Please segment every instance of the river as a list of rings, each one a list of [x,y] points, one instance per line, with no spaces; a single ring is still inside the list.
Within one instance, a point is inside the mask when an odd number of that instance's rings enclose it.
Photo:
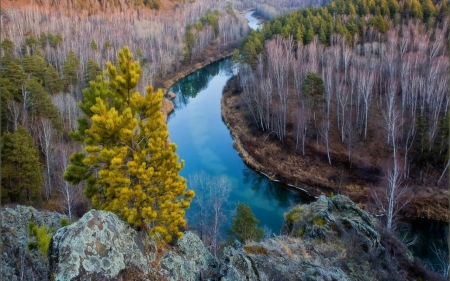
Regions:
[[[250,10],[245,13],[245,17],[249,22],[248,24],[251,29],[256,30],[260,29],[263,26],[258,24],[260,21],[260,20],[254,17],[253,18],[254,10]]]
[[[309,201],[299,192],[291,189],[283,184],[271,181],[261,174],[254,171],[245,164],[233,146],[233,139],[226,125],[221,118],[221,96],[226,82],[232,77],[234,68],[229,58],[210,65],[186,77],[173,85],[169,90],[176,94],[174,101],[175,111],[169,116],[168,123],[170,138],[178,147],[177,154],[185,161],[185,165],[180,174],[189,180],[194,175],[203,171],[211,177],[224,176],[231,182],[231,191],[224,207],[225,213],[229,215],[239,202],[243,202],[249,205],[255,215],[260,221],[260,226],[265,226],[275,233],[279,233],[284,219],[284,213],[294,205]],[[250,15],[254,12],[249,10],[245,15],[253,28],[257,28],[257,20]],[[192,221],[197,210],[196,204],[192,204],[187,213],[188,220]],[[222,230],[224,233],[231,220],[228,219]]]
[[[224,86],[228,79],[232,77],[234,69],[230,59],[226,59],[219,62],[214,63],[186,77],[173,85],[169,90],[176,94],[174,101],[175,111],[168,117],[168,126],[171,140],[178,145],[177,153],[186,163],[180,174],[188,179],[193,175],[202,171],[211,176],[225,176],[231,183],[231,192],[225,203],[224,212],[228,217],[222,229],[223,234],[230,225],[231,212],[240,201],[249,205],[262,226],[266,226],[275,233],[279,234],[284,218],[283,214],[296,204],[310,202],[304,194],[281,183],[271,181],[263,175],[254,171],[245,164],[233,146],[233,139],[227,127],[221,117],[221,107],[220,102]],[[445,236],[445,224],[426,220],[413,220],[410,224],[410,231],[418,236],[418,242],[411,249],[416,256],[423,258],[434,263],[436,259],[430,248],[432,243],[439,244]],[[198,210],[194,202],[187,212],[188,224],[195,227],[195,214]],[[256,22],[260,21],[252,17],[253,11],[248,11],[245,16],[250,20],[251,28],[257,28]],[[440,244],[441,248],[446,248]]]
[[[193,175],[202,171],[211,176],[226,176],[231,183],[232,190],[226,203],[225,209],[232,210],[238,202],[243,202],[249,205],[255,215],[260,221],[260,226],[267,226],[275,233],[279,233],[284,219],[283,214],[290,209],[293,205],[307,201],[300,192],[290,189],[286,185],[271,181],[261,174],[254,171],[245,164],[233,146],[233,139],[226,125],[221,118],[221,107],[220,102],[223,89],[227,81],[233,74],[233,69],[230,59],[227,59],[214,63],[190,75],[173,85],[169,90],[176,94],[174,101],[175,111],[169,116],[168,125],[171,140],[178,145],[177,154],[185,161],[185,165],[180,174],[188,179]],[[197,210],[194,203],[187,215],[189,220]]]

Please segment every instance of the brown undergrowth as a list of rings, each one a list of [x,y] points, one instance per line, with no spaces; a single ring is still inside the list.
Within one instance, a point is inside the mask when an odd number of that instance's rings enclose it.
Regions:
[[[303,188],[312,195],[316,196],[322,194],[328,195],[341,193],[349,197],[363,209],[376,212],[371,194],[371,190],[384,185],[382,169],[388,154],[378,148],[379,141],[383,141],[382,133],[378,133],[374,140],[367,146],[359,148],[358,143],[354,149],[354,154],[351,163],[348,159],[345,146],[339,143],[331,145],[332,165],[329,165],[324,145],[311,139],[306,144],[306,156],[301,156],[301,149],[295,150],[295,144],[292,139],[286,141],[283,146],[276,138],[251,126],[247,116],[245,108],[236,89],[234,80],[230,80],[224,90],[222,101],[222,116],[235,140],[234,145],[246,164],[256,170],[265,173],[270,179],[274,179]],[[412,197],[411,201],[403,211],[403,216],[414,217],[419,217],[444,221],[448,221],[448,190],[437,186],[418,185],[417,183],[408,183],[408,196]]]

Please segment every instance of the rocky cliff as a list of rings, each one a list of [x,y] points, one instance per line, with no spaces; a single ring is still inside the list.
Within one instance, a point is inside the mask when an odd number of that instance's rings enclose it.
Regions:
[[[131,228],[112,213],[94,210],[87,213],[77,222],[57,230],[53,236],[49,252],[48,275],[36,275],[31,271],[21,271],[20,263],[9,262],[2,270],[2,280],[19,280],[23,272],[22,280],[208,280],[407,280],[439,280],[443,278],[427,271],[416,261],[402,244],[389,234],[379,230],[376,220],[360,209],[345,196],[336,196],[331,199],[321,196],[317,201],[308,205],[297,206],[286,214],[286,220],[281,235],[259,242],[237,243],[224,247],[220,257],[213,257],[195,233],[187,232],[173,245],[160,245],[146,235]],[[29,219],[42,218],[41,223],[58,224],[58,215],[41,213],[27,207],[18,207],[14,209],[5,209],[2,213],[4,230],[1,238],[9,243],[9,249],[16,249],[27,240],[26,230],[19,235],[11,229],[14,221],[27,225]],[[47,262],[41,260],[41,264],[35,263],[31,267],[47,267]]]
[[[41,253],[37,250],[29,250],[28,247],[29,242],[35,242],[35,238],[29,237],[28,222],[34,222],[38,227],[45,226],[50,228],[57,229],[61,227],[61,222],[62,218],[66,218],[66,216],[53,212],[40,212],[32,207],[19,205],[13,208],[6,208],[1,211],[1,238],[2,240],[1,280],[15,281],[18,280],[47,280],[49,272],[48,260],[46,256]]]

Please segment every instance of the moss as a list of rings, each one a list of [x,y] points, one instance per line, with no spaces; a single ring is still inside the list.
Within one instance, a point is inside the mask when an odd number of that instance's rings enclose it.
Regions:
[[[299,228],[297,232],[297,237],[303,237],[303,236],[305,232],[305,228],[303,226]]]
[[[316,217],[313,221],[314,225],[316,225],[320,227],[323,227],[325,225],[325,221],[324,218],[320,217]]]
[[[61,227],[63,227],[67,226],[71,224],[69,220],[67,218],[63,217],[62,219],[61,217],[60,223]]]
[[[249,254],[256,254],[267,255],[268,253],[268,252],[264,247],[259,245],[260,246],[245,246],[243,247],[245,251]]]
[[[27,247],[28,245],[28,250],[31,251],[37,250],[38,248],[38,243],[35,241],[29,241]]]
[[[299,220],[300,220],[301,216],[303,212],[303,208],[301,206],[297,206],[289,212],[285,214],[285,220],[289,223],[293,223]]]

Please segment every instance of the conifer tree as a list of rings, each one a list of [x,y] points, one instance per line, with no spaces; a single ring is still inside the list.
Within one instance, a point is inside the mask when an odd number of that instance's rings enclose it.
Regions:
[[[39,150],[35,147],[33,138],[30,135],[22,126],[19,126],[17,131],[13,133],[5,133],[1,139],[1,148],[2,152],[1,157],[1,178],[2,202],[9,202],[32,203],[39,200],[39,196],[42,186],[43,181],[42,170],[42,165],[39,161]]]
[[[66,61],[65,62],[63,66],[63,70],[65,82],[67,87],[70,85],[76,85],[78,82],[77,72],[79,67],[80,67],[80,62],[73,50],[70,50],[67,55]]]
[[[257,241],[257,242],[262,240],[264,236],[264,229],[257,227],[259,220],[255,218],[255,217],[251,210],[250,206],[244,203],[241,203],[237,205],[236,213],[233,218],[232,223],[230,230],[231,234],[237,239],[242,242],[249,241]]]
[[[95,60],[93,59],[89,59],[86,67],[83,74],[83,81],[86,87],[89,86],[89,82],[96,79],[97,76],[102,74],[102,70]]]
[[[303,92],[307,98],[308,97],[312,102],[312,105],[314,113],[314,120],[316,120],[316,111],[318,103],[323,101],[323,94],[325,90],[324,88],[324,84],[321,76],[320,76],[314,72],[309,72],[306,77],[303,84],[302,88]]]
[[[55,94],[62,91],[64,87],[64,82],[60,77],[58,71],[51,64],[45,69],[44,78],[44,83],[46,91],[52,94]]]
[[[167,127],[163,120],[161,109],[163,96],[162,89],[155,92],[151,86],[147,87],[145,96],[135,91],[141,72],[139,62],[133,60],[128,46],[119,51],[118,68],[109,62],[105,71],[106,79],[100,76],[90,83],[90,87],[84,90],[85,102],[78,104],[87,117],[79,119],[79,130],[71,135],[74,139],[82,141],[85,146],[84,151],[71,155],[71,162],[64,175],[65,179],[75,184],[83,180],[87,181],[86,196],[91,200],[95,208],[114,212],[132,225],[140,229],[147,229],[149,233],[160,237],[167,242],[182,236],[179,228],[185,226],[184,210],[189,207],[194,194],[193,190],[186,190],[186,180],[178,174],[184,164],[179,162],[175,153],[176,145],[169,142]]]

